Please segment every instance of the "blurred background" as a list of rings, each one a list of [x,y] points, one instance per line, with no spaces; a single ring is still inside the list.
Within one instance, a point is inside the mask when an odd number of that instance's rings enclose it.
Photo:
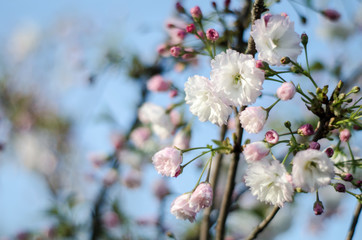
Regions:
[[[168,23],[177,21],[175,1],[165,0],[106,1],[84,0],[75,1],[13,0],[0,3],[0,209],[0,239],[62,239],[87,239],[98,230],[103,239],[166,239],[165,232],[170,231],[179,239],[195,239],[194,224],[175,219],[169,212],[170,204],[176,196],[192,189],[201,171],[202,161],[196,163],[176,179],[161,179],[149,161],[155,152],[173,142],[170,137],[163,139],[154,136],[138,145],[134,138],[129,145],[130,133],[138,126],[137,109],[145,100],[165,107],[183,100],[182,94],[171,99],[169,94],[148,92],[145,88],[148,79],[157,73],[170,80],[176,88],[182,89],[188,77],[195,74],[209,76],[209,57],[200,57],[188,62],[177,62],[170,58],[160,59],[157,48],[169,38]],[[347,83],[347,89],[355,85],[361,86],[362,1],[323,0],[313,1],[283,0],[279,2],[269,1],[271,13],[286,12],[295,23],[296,33],[307,33],[309,37],[309,56],[315,71],[314,75],[320,86],[329,84],[331,90],[340,78]],[[341,239],[345,237],[356,202],[354,198],[337,193],[331,188],[320,191],[326,211],[323,216],[313,216],[314,194],[296,196],[295,204],[286,204],[268,230],[260,239]],[[228,236],[241,240],[263,217],[255,209],[267,207],[256,202],[249,192],[245,192],[236,202],[237,208],[247,211],[233,211],[228,220]],[[186,105],[175,111],[176,122],[192,120],[191,146],[203,146],[218,138],[218,128],[210,123],[201,123],[192,117]],[[280,104],[278,114],[271,113],[270,125],[275,129],[286,120],[297,122],[308,117],[303,102],[295,99]],[[341,14],[340,21],[332,22],[306,7],[312,1],[315,9],[336,8]],[[269,106],[277,86],[267,81],[264,86],[266,96],[257,101],[256,105]],[[198,4],[204,13],[212,12],[211,1],[184,1],[186,10]],[[312,87],[309,83],[290,74],[287,79],[301,83],[305,88]],[[252,136],[245,135],[245,139],[260,140],[265,136],[263,132]],[[243,5],[241,1],[232,0],[230,9],[238,9]],[[355,239],[362,239],[362,228],[360,223],[356,230]],[[361,147],[359,135],[351,142],[354,147]],[[186,38],[186,44],[197,44],[197,38]],[[163,188],[165,197],[157,191],[162,183]],[[232,28],[234,19],[230,17],[227,22]],[[244,164],[240,164],[240,183]],[[207,26],[218,28],[211,20]],[[305,57],[301,55],[299,60],[303,65]],[[328,142],[321,142],[322,148],[328,146]],[[236,188],[243,192],[242,184]],[[221,7],[224,1],[216,1]]]

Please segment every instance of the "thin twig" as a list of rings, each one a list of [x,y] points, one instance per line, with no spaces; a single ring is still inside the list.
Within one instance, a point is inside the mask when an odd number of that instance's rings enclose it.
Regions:
[[[201,223],[200,236],[200,240],[206,240],[210,239],[209,235],[210,223],[210,215],[213,208],[213,206],[210,207],[205,209],[204,212],[203,218]],[[220,168],[223,156],[223,154],[217,154],[213,162],[212,169],[212,173],[210,179],[210,183],[213,189],[213,192],[215,192],[217,184],[219,178]],[[219,140],[222,141],[224,140],[227,130],[227,125],[223,125],[220,130],[220,136]],[[214,203],[214,198],[213,201]]]
[[[279,210],[280,208],[277,206],[275,206],[269,215],[260,223],[246,239],[246,240],[250,240],[255,239],[258,235],[260,233],[264,230],[275,216]]]
[[[359,202],[355,210],[355,211],[350,228],[349,229],[348,236],[347,234],[346,240],[352,240],[355,230],[355,229],[357,225],[358,219],[360,215],[362,207],[362,204]]]
[[[219,215],[216,228],[216,240],[221,240],[224,238],[225,230],[225,224],[231,202],[232,195],[235,185],[235,179],[238,163],[240,158],[242,137],[243,133],[243,129],[240,124],[238,120],[238,116],[236,113],[236,140],[234,144],[233,157],[230,163],[227,177],[227,181],[222,201],[220,208]]]

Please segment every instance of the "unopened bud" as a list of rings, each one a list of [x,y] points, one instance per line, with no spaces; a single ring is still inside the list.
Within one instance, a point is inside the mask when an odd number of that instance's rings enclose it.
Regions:
[[[329,158],[333,156],[334,155],[334,151],[333,148],[329,147],[327,149],[326,148],[324,152],[327,154],[327,155]]]
[[[179,13],[185,13],[185,9],[184,8],[181,4],[182,3],[178,2],[176,4],[176,8]]]
[[[192,17],[197,20],[201,19],[202,17],[202,12],[199,6],[194,6],[196,7],[191,8],[190,12]]]
[[[196,28],[194,24],[190,24],[186,26],[186,32],[191,33],[195,32]]]
[[[351,182],[353,179],[353,175],[349,173],[343,173],[342,172],[341,177],[344,181]]]
[[[302,136],[310,136],[314,134],[314,129],[312,125],[310,124],[306,124],[302,125],[302,126],[298,128],[297,133]]]
[[[309,148],[311,149],[320,150],[320,144],[317,142],[312,141],[312,142],[309,143]]]
[[[213,8],[216,9],[217,9],[217,5],[215,1],[213,1],[212,4]]]
[[[289,129],[291,126],[291,125],[290,121],[286,121],[284,124],[285,127]]]
[[[346,191],[345,185],[341,183],[336,183],[334,186],[335,190],[338,192],[342,192],[342,193]]]
[[[172,98],[176,97],[178,95],[178,91],[175,89],[171,90],[169,93],[169,97]]]
[[[304,32],[301,36],[301,42],[305,47],[308,43],[308,35],[305,33]]]
[[[281,63],[285,65],[285,64],[289,64],[291,61],[289,57],[283,57],[280,61]]]
[[[324,211],[324,207],[321,201],[316,201],[313,206],[313,210],[316,216],[317,215],[321,215]]]
[[[360,87],[356,86],[354,86],[351,91],[353,93],[358,93],[360,91]]]
[[[206,35],[207,39],[213,42],[215,42],[219,37],[219,33],[214,29],[209,29],[206,31]]]
[[[171,55],[175,57],[176,57],[180,56],[181,52],[181,48],[177,46],[175,46],[171,48],[170,51]]]
[[[339,137],[342,142],[348,142],[348,140],[349,140],[351,136],[351,132],[347,129],[342,129],[344,130],[340,131]]]
[[[336,21],[339,20],[340,16],[340,13],[338,11],[331,9],[327,9],[320,12],[328,19],[332,21]]]
[[[274,130],[271,130],[267,131],[265,135],[265,139],[268,143],[272,144],[276,144],[278,142],[279,138],[279,137],[278,133]]]

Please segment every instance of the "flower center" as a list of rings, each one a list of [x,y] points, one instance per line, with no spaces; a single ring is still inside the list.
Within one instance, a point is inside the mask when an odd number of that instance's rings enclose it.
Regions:
[[[233,80],[233,82],[236,86],[237,85],[241,83],[241,80],[245,80],[241,74],[239,73],[236,74],[232,76]]]
[[[307,162],[305,166],[305,170],[309,170],[313,168],[317,168],[317,164],[313,161],[308,161],[310,162]]]

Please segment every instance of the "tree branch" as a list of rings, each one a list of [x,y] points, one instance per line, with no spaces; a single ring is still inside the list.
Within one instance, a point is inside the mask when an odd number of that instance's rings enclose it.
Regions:
[[[225,230],[225,224],[227,216],[229,211],[229,207],[231,203],[231,199],[232,195],[235,185],[235,177],[240,156],[241,150],[241,144],[243,132],[243,129],[238,118],[238,114],[236,114],[236,140],[234,144],[233,155],[229,168],[228,172],[228,176],[226,185],[225,190],[220,208],[219,216],[218,218],[216,230],[216,240],[221,240],[224,238]]]
[[[231,202],[232,193],[234,189],[235,185],[235,177],[239,160],[240,158],[242,137],[243,133],[243,129],[240,124],[240,122],[238,118],[238,114],[236,114],[236,140],[234,144],[233,157],[230,163],[227,180],[226,187],[223,197],[219,213],[216,229],[216,240],[223,240],[225,233],[225,225]],[[252,8],[251,15],[251,24],[255,23],[255,20],[260,18],[262,13],[266,10],[263,0],[255,0]],[[255,43],[252,37],[250,36],[248,41],[248,45],[245,53],[255,55],[256,52]],[[246,107],[242,107],[241,112],[244,108]]]
[[[355,211],[350,228],[349,229],[348,236],[347,234],[346,240],[352,240],[355,230],[355,229],[357,225],[358,219],[361,212],[362,205],[359,201],[358,204],[355,210]]]
[[[275,206],[270,214],[260,223],[246,239],[246,240],[250,240],[255,239],[258,235],[260,233],[264,230],[275,216],[279,210],[280,208],[277,206]]]
[[[200,236],[199,240],[206,240],[210,239],[209,233],[210,225],[210,216],[211,212],[213,209],[213,205],[210,207],[205,209],[204,212],[203,218],[201,223]],[[213,192],[215,192],[217,184],[219,178],[220,168],[223,156],[223,154],[218,154],[213,161],[212,169],[212,173],[210,179],[210,183],[213,189]],[[219,140],[222,141],[226,138],[225,137],[227,130],[227,125],[223,125],[220,130],[220,135]],[[213,198],[213,202],[214,202],[215,194],[214,194]]]

